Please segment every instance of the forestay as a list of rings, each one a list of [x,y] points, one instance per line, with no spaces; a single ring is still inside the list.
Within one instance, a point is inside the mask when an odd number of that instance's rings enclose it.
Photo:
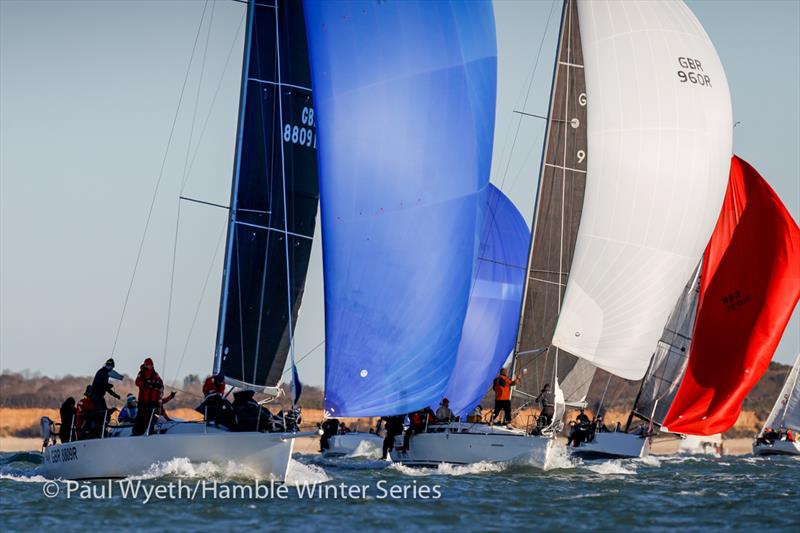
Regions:
[[[238,130],[235,157],[226,258],[221,300],[215,370],[224,370],[228,384],[273,387],[278,384],[291,348],[293,331],[302,297],[309,260],[318,202],[316,130],[302,3],[282,0],[276,2],[249,2],[248,7]]]
[[[713,228],[725,191],[731,147],[731,106],[726,77],[712,43],[690,10],[682,2],[644,2],[578,1],[587,98],[587,141],[586,192],[569,279],[552,344],[624,379],[641,379],[673,306],[702,253]]]
[[[496,91],[496,49],[493,13],[490,2],[336,2],[309,0],[305,4],[316,104],[318,108],[326,331],[325,409],[335,417],[403,414],[440,401],[455,364],[470,292],[486,202],[492,148]]]

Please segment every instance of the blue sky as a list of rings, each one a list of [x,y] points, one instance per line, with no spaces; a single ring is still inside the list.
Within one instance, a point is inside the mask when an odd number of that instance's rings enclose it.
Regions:
[[[0,369],[39,371],[47,375],[92,374],[111,352],[147,213],[163,160],[165,165],[139,267],[115,350],[119,369],[132,373],[147,354],[163,368],[168,300],[179,193],[224,205],[228,202],[241,64],[243,4],[225,0],[206,5],[200,1],[89,2],[3,0],[0,4]],[[726,69],[734,106],[734,150],[763,173],[796,219],[800,219],[800,61],[800,3],[793,1],[719,1],[687,1],[712,38]],[[559,8],[546,25],[552,2],[496,1],[500,78],[493,181],[498,183],[507,163],[509,170],[503,188],[530,221],[544,125],[536,120],[524,123],[513,153],[509,135],[516,123],[512,109],[546,114]],[[164,376],[168,379],[211,370],[221,269],[220,233],[225,225],[225,213],[206,206],[181,205],[173,302]],[[323,341],[321,253],[316,246],[296,335],[299,358]],[[797,308],[775,358],[788,364],[800,350],[800,321]],[[323,383],[323,348],[319,348],[304,359],[299,368],[305,382]],[[166,160],[164,154],[203,8],[206,14]],[[542,38],[544,43],[529,93],[528,80]]]

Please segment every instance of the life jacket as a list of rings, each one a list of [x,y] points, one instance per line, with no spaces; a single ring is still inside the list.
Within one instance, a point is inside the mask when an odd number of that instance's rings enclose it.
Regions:
[[[493,387],[495,394],[495,400],[502,401],[510,399],[511,392],[511,388],[512,380],[506,376],[500,375],[496,378],[495,378]]]
[[[205,379],[202,389],[203,396],[207,396],[208,394],[215,393],[223,395],[225,390],[225,383],[219,383],[219,384],[215,381],[213,376],[210,376]]]
[[[140,404],[155,404],[160,402],[163,388],[163,381],[155,370],[152,370],[147,376],[140,370],[135,382],[139,389],[138,400]]]
[[[410,425],[413,426],[420,426],[424,425],[424,423],[422,413],[418,412],[414,412],[409,415]]]

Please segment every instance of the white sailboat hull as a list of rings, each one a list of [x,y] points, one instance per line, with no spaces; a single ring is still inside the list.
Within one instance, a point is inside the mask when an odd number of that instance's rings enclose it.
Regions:
[[[800,442],[792,442],[784,440],[780,440],[772,443],[771,445],[755,443],[753,445],[753,453],[757,456],[782,455],[800,455]]]
[[[578,447],[568,446],[568,450],[571,455],[587,459],[614,458],[641,458],[650,454],[651,438],[623,432],[595,433],[594,441],[581,443]]]
[[[359,432],[354,432],[345,434],[332,436],[329,440],[329,448],[323,452],[323,457],[337,457],[354,455],[361,456],[380,456],[382,449],[383,438],[375,434]]]
[[[45,447],[41,472],[45,477],[69,479],[121,478],[145,472],[154,464],[184,457],[194,463],[210,462],[225,465],[232,462],[266,478],[283,481],[286,476],[296,434],[287,433],[231,432],[196,424],[186,424],[170,429],[168,433],[145,436],[130,436],[130,430],[117,436],[76,441]]]
[[[548,466],[556,448],[562,446],[554,438],[527,435],[524,431],[500,427],[494,427],[482,424],[451,424],[447,426],[432,426],[429,431],[412,436],[408,450],[402,452],[403,436],[397,436],[394,449],[390,454],[393,461],[411,466],[434,466],[444,463],[461,465],[482,462],[524,462],[544,469]]]

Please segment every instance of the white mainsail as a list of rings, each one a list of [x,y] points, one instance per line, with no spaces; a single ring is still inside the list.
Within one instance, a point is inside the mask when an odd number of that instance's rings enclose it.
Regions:
[[[800,353],[797,358],[771,411],[766,421],[761,433],[763,434],[765,428],[770,428],[774,429],[785,428],[794,430],[795,432],[800,431],[800,381],[798,378],[800,374]]]
[[[716,51],[699,22],[682,2],[581,1],[578,5],[586,81],[588,144],[586,191],[572,267],[552,344],[620,377],[633,380],[642,378],[663,327],[712,232],[726,188],[732,143],[731,104],[726,77]]]

